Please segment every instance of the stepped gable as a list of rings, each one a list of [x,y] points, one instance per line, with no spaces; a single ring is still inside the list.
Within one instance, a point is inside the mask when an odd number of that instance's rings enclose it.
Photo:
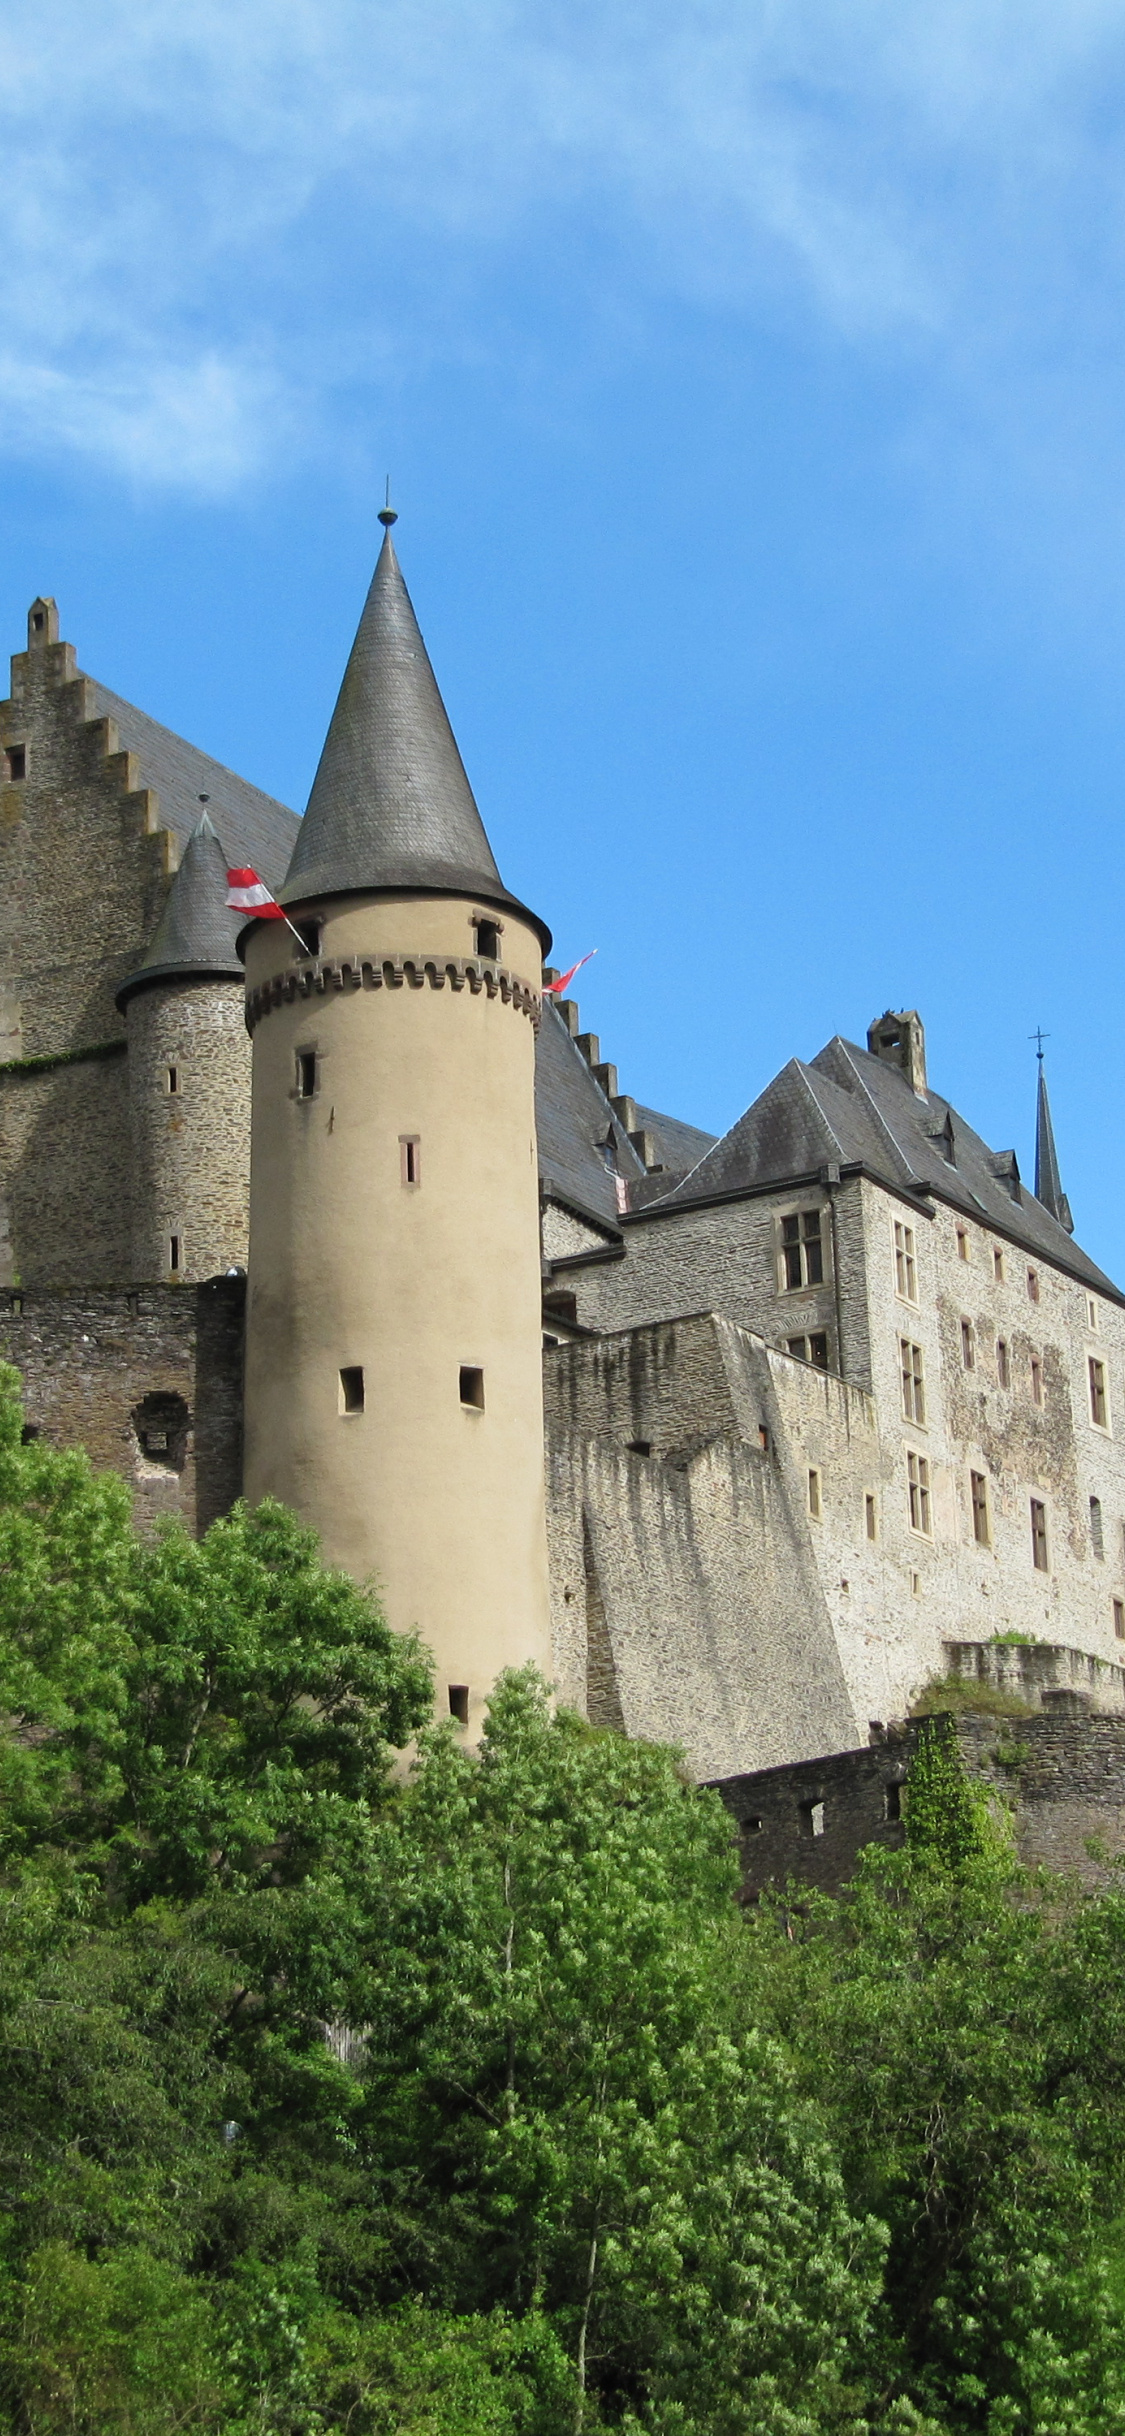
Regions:
[[[616,1182],[618,1175],[631,1184],[645,1177],[644,1165],[553,1000],[545,998],[536,1058],[536,1113],[540,1168],[543,1190],[616,1227],[618,1216]],[[615,1165],[607,1159],[606,1144],[612,1138]]]
[[[285,873],[299,828],[299,817],[286,806],[243,779],[93,679],[87,682],[96,717],[113,720],[122,749],[137,756],[143,785],[158,795],[161,824],[175,834],[183,850],[199,820],[200,798],[207,795],[215,809],[232,862],[254,867],[271,888],[277,889]]]
[[[489,906],[509,906],[541,932],[548,947],[549,933],[505,888],[491,851],[391,541],[391,510],[381,516],[387,528],[280,899],[290,905],[319,896],[371,890],[420,891],[481,898]]]
[[[236,941],[242,918],[227,906],[227,853],[206,813],[196,823],[170,887],[162,915],[139,967],[126,978],[116,995],[119,1008],[135,990],[160,980],[226,977],[243,979]]]
[[[1021,1184],[1014,1152],[994,1153],[942,1096],[928,1089],[916,1090],[902,1067],[836,1035],[809,1064],[791,1060],[730,1131],[671,1192],[645,1206],[644,1216],[817,1176],[826,1165],[865,1172],[890,1189],[945,1202],[1023,1246],[1026,1250],[1121,1303],[1125,1295],[1073,1242],[1062,1224]]]

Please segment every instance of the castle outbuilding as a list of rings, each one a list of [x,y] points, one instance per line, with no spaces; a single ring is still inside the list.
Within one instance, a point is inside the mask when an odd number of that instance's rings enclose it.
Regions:
[[[35,601],[0,718],[0,1344],[25,1374],[29,1428],[118,1467],[133,1484],[142,1527],[166,1512],[201,1530],[239,1495],[279,1494],[320,1532],[327,1556],[380,1585],[392,1624],[421,1632],[436,1654],[439,1703],[473,1733],[499,1668],[533,1657],[595,1722],[681,1744],[699,1777],[734,1779],[860,1748],[935,1676],[988,1671],[1006,1640],[1050,1648],[1033,1695],[1125,1709],[1125,1297],[1074,1242],[1041,1070],[1035,1193],[929,1084],[922,1022],[902,1009],[784,1069],[722,1139],[634,1101],[574,1004],[543,990],[549,932],[500,878],[394,553],[391,514],[303,821],[80,672],[49,598]],[[288,918],[244,921],[225,902],[227,865],[259,871]]]

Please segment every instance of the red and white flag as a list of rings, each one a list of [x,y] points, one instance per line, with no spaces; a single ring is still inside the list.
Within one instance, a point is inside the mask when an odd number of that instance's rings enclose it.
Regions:
[[[543,983],[543,994],[561,994],[574,978],[576,974],[598,951],[589,952],[564,974],[555,980]]]
[[[228,869],[228,906],[252,917],[268,919],[288,919],[256,872],[249,868]]]

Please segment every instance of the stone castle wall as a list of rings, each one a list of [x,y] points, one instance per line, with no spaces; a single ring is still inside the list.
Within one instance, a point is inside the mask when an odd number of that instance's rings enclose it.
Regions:
[[[196,1534],[229,1508],[241,1493],[243,1279],[220,1278],[199,1286],[150,1286],[58,1291],[25,1291],[0,1299],[0,1357],[15,1364],[23,1376],[27,1425],[55,1446],[86,1448],[96,1469],[116,1469],[132,1488],[137,1525],[148,1530],[164,1515],[176,1515]]]
[[[1088,1712],[1077,1701],[1056,1711],[1017,1718],[962,1716],[955,1720],[956,1736],[966,1768],[1012,1816],[1016,1849],[1024,1865],[1064,1871],[1092,1886],[1118,1881],[1113,1858],[1125,1853],[1125,1718]],[[859,1853],[870,1844],[896,1850],[905,1842],[905,1789],[919,1728],[910,1721],[888,1729],[873,1746],[727,1779],[716,1786],[738,1829],[746,1900],[789,1882],[837,1895],[853,1876]]]
[[[81,1057],[54,1065],[0,1071],[0,1287],[80,1286],[92,1280],[126,1279],[131,1273],[131,1154],[127,1065],[124,1040],[109,1055]]]

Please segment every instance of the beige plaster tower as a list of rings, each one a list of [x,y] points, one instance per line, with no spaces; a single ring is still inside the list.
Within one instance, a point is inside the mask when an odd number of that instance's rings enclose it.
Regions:
[[[116,1001],[126,1017],[132,1165],[132,1274],[140,1281],[197,1282],[247,1263],[249,1185],[248,1087],[251,1055],[245,1027],[242,971],[237,948],[238,919],[228,909],[226,859],[219,838],[205,813],[188,841],[142,964],[121,984]]]
[[[244,936],[248,1022],[253,1036],[251,1203],[246,1389],[246,1495],[277,1495],[320,1533],[326,1558],[377,1584],[393,1627],[418,1630],[435,1655],[438,1706],[476,1732],[496,1673],[529,1660],[550,1667],[544,1505],[538,1197],[533,1086],[545,929],[502,885],[399,569],[385,512],[386,534],[281,898],[301,939],[279,921],[255,921]]]

